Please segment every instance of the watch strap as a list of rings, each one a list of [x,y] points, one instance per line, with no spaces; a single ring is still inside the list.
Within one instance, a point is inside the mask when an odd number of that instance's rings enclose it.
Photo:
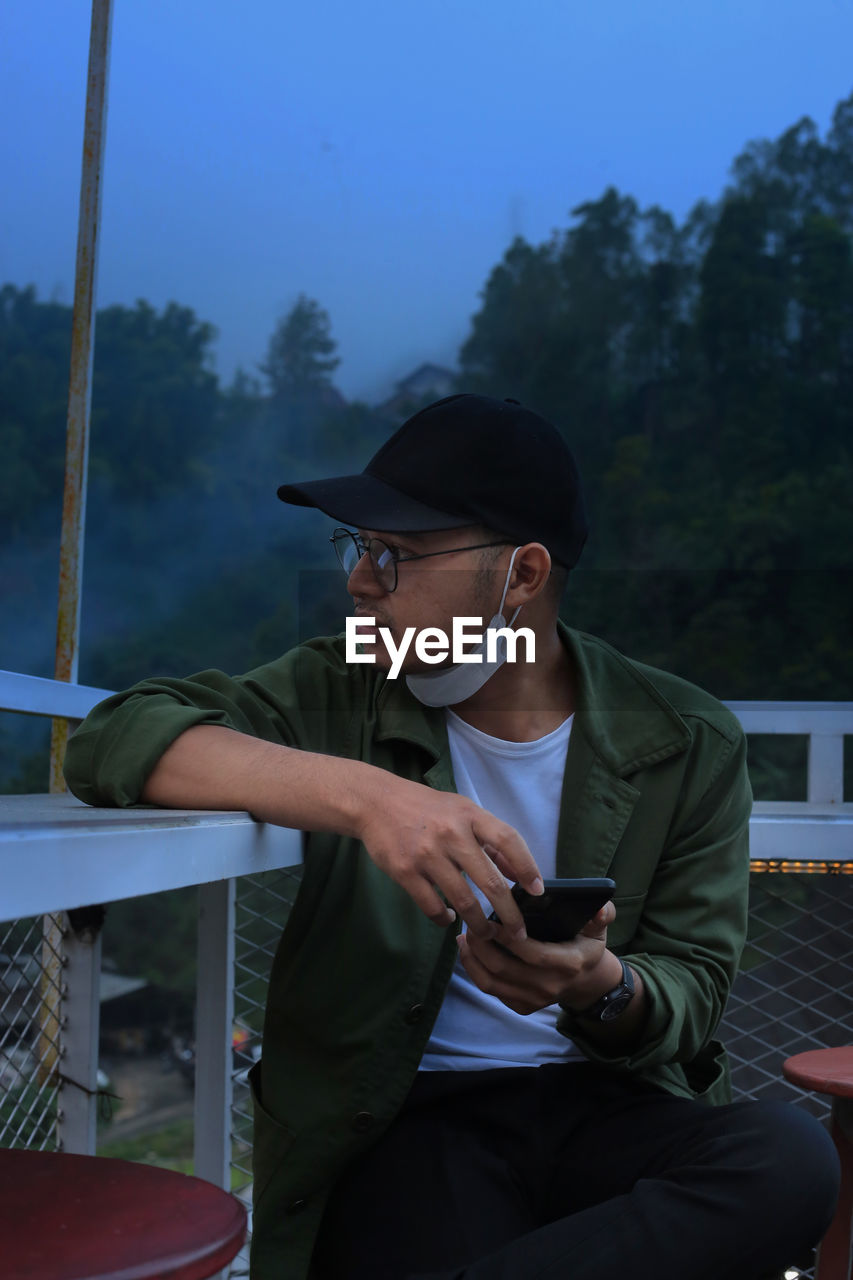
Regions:
[[[577,1015],[584,1018],[607,1021],[621,1014],[633,998],[635,991],[635,985],[633,973],[625,960],[620,958],[620,963],[622,967],[622,980],[618,985],[598,998],[593,1005],[582,1011]]]

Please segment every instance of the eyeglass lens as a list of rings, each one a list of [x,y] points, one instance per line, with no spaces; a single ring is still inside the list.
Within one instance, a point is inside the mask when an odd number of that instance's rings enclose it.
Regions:
[[[374,574],[379,584],[387,590],[392,591],[396,585],[397,577],[395,560],[390,550],[381,540],[371,539],[365,544],[355,538],[350,532],[343,535],[335,535],[334,544],[341,564],[347,575],[351,574],[364,552],[368,552]]]

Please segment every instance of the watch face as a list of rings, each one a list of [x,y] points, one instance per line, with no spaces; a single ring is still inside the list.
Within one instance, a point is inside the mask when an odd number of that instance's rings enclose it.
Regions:
[[[609,1021],[620,1015],[628,1005],[633,997],[633,992],[625,990],[612,999],[602,1010],[600,1016],[600,1021]]]

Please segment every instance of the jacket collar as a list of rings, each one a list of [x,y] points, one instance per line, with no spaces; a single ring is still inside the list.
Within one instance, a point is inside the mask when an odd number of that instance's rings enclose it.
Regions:
[[[575,663],[577,704],[572,736],[582,735],[596,757],[617,777],[622,777],[688,749],[691,734],[681,716],[644,674],[644,670],[600,639],[568,628],[560,621],[558,630]],[[423,748],[436,762],[447,753],[447,737],[444,710],[420,705],[401,678],[393,681],[383,677],[377,696],[377,736],[380,740],[401,739]]]
[[[376,736],[379,741],[391,739],[406,741],[422,749],[431,761],[424,770],[423,777],[427,784],[439,790],[456,790],[451,761],[444,709],[425,707],[410,692],[404,679],[391,680],[383,676],[377,695],[377,721]]]
[[[683,719],[646,675],[644,668],[627,659],[600,639],[560,626],[560,633],[574,660],[576,675],[576,713],[569,742],[564,775],[556,851],[557,876],[602,876],[613,871],[613,860],[640,797],[640,790],[628,779],[639,770],[687,750],[691,736]]]
[[[574,660],[577,680],[576,692],[577,704],[573,730],[583,734],[593,751],[614,775],[623,777],[688,749],[691,738],[688,726],[673,706],[647,677],[642,666],[626,658],[601,639],[569,629],[559,622],[559,631]]]
[[[440,708],[430,708],[419,703],[409,690],[403,677],[392,681],[383,675],[377,694],[377,725],[376,736],[378,740],[398,739],[412,743],[422,748],[436,760],[444,753],[447,743],[444,709]]]

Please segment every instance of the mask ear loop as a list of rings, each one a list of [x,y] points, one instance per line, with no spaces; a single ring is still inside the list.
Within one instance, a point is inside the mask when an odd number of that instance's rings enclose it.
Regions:
[[[517,546],[513,551],[504,586],[500,604],[497,615],[503,623],[504,619],[503,609],[509,587],[510,580],[516,556],[521,547]],[[506,625],[511,626],[523,606],[519,605]]]

